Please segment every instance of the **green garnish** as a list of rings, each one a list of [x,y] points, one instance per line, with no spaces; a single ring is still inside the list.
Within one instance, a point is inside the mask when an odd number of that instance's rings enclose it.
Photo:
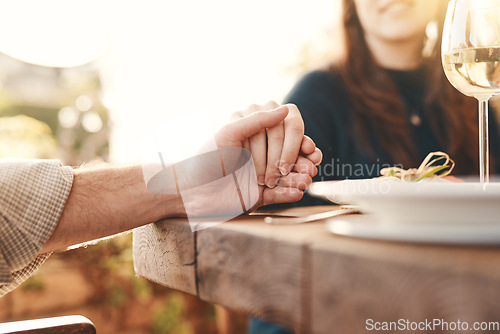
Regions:
[[[393,167],[385,168],[380,171],[382,177],[395,177],[400,179],[403,181],[420,181],[429,178],[440,178],[449,175],[453,169],[455,165],[454,161],[449,156],[449,155],[443,152],[430,152],[418,168],[412,168],[407,170],[397,167]],[[444,160],[441,165],[436,165],[440,160]]]

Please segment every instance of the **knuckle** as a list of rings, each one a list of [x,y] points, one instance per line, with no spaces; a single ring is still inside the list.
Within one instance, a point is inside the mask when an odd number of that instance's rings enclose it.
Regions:
[[[264,145],[262,144],[266,142],[266,130],[264,129],[260,129],[256,134],[249,138],[251,145]]]
[[[295,128],[303,131],[304,127],[304,123],[302,117],[299,115],[291,115],[287,117],[286,122],[288,127],[291,128]],[[304,137],[301,138],[304,139]]]
[[[224,134],[230,131],[232,131],[232,127],[233,127],[232,123],[228,123],[230,124],[227,124],[221,127],[220,131],[219,129],[219,134]]]
[[[306,166],[303,162],[299,164],[295,168],[298,173],[304,173],[306,172],[308,168],[307,169],[307,164]]]
[[[304,129],[303,125],[301,126],[297,125],[293,125],[288,128],[287,127],[287,132],[292,135],[295,136],[299,137],[303,135]]]
[[[310,175],[314,173],[314,168],[315,168],[312,163],[303,163],[305,164],[300,164],[302,165],[298,168],[298,172],[304,174]]]
[[[273,109],[277,108],[278,106],[279,108],[279,104],[273,100],[268,100],[264,105],[267,107],[271,107]]]
[[[239,111],[237,111],[232,113],[231,112],[230,119],[231,120],[237,120],[244,117],[244,116],[243,112]]]
[[[276,166],[278,167],[285,163],[286,163],[286,161],[282,159],[278,159],[276,162]]]
[[[279,186],[274,189],[275,190],[274,193],[276,195],[284,195],[286,192],[286,188],[282,187]]]
[[[284,140],[284,136],[282,134],[278,133],[270,133],[272,134],[268,134],[268,140],[270,141],[274,141],[279,142],[277,141],[282,141]]]
[[[285,128],[287,132],[291,132],[299,134],[302,143],[303,140],[304,142],[304,129],[305,127],[302,118],[298,116],[294,116],[292,115],[285,119]]]
[[[281,141],[283,140],[285,136],[284,132],[280,129],[276,128],[271,128],[273,129],[266,129],[267,135],[268,140],[273,141]]]
[[[280,160],[268,160],[267,163],[266,167],[268,171],[267,173],[269,178],[281,176],[275,171],[279,168],[280,164]]]
[[[286,105],[291,113],[294,112],[294,113],[298,113],[299,111],[298,107],[295,104],[291,103],[287,103]]]
[[[261,106],[256,104],[251,104],[247,107],[246,111],[248,111],[250,113],[257,111],[261,109]]]

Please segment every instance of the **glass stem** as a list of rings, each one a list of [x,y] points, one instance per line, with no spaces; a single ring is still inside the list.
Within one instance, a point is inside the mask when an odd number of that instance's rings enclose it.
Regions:
[[[488,141],[489,143],[488,134],[488,101],[491,96],[483,97],[485,96],[477,98],[479,102],[479,160],[480,182],[484,184],[489,182],[489,152]]]

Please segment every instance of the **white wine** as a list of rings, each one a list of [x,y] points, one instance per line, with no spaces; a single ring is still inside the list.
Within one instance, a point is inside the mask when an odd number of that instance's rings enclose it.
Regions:
[[[477,97],[482,95],[487,96],[495,95],[500,93],[500,47],[483,47],[481,48],[470,48],[454,50],[443,55],[443,64],[444,70],[448,79],[455,88],[465,95]]]

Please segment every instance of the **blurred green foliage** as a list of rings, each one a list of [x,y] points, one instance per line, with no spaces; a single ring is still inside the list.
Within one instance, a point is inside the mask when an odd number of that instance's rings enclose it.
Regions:
[[[0,117],[0,157],[37,158],[47,159],[56,157],[57,152],[57,144],[51,130],[47,124],[43,122],[27,116],[21,115],[10,117]]]
[[[0,129],[0,139],[1,147],[10,146],[0,152],[0,157],[39,158],[57,158],[70,165],[78,165],[85,161],[108,159],[109,114],[102,101],[102,94],[99,74],[96,68],[90,65],[69,69],[47,68],[23,63],[0,53],[0,93],[0,120],[4,125]],[[63,111],[73,111],[74,120],[69,123],[65,120]],[[17,127],[8,132],[9,125]],[[81,103],[82,98],[85,103]]]
[[[165,333],[166,334],[190,334],[189,328],[183,323],[182,318],[184,303],[182,295],[175,293],[171,293],[166,299],[163,305],[154,309],[154,315],[152,329],[152,333],[157,334]]]

